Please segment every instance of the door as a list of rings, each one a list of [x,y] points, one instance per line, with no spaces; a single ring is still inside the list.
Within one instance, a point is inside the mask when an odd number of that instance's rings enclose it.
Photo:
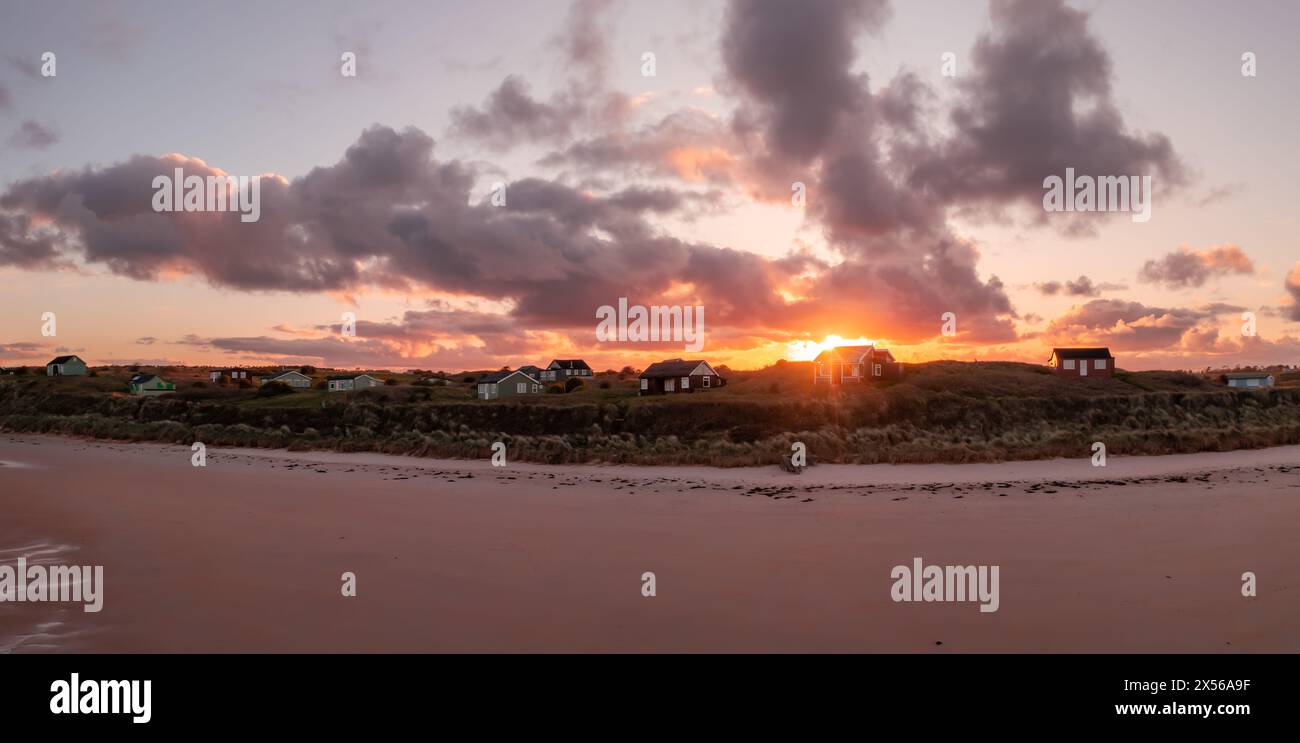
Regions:
[[[1088,371],[1089,361],[1086,359],[1081,359],[1079,363],[1080,376],[1086,377],[1088,375]]]
[[[665,380],[664,385],[665,392],[675,392],[675,379],[670,378]]]

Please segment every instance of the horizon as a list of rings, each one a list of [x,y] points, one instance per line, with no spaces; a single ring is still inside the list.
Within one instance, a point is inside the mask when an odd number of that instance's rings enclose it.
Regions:
[[[599,370],[688,355],[742,371],[811,358],[829,346],[875,343],[908,364],[938,360],[1044,362],[1053,346],[1109,346],[1125,370],[1294,366],[1300,359],[1300,262],[1295,251],[1298,153],[1286,144],[1300,112],[1285,75],[1300,55],[1286,37],[1300,8],[1259,3],[1246,12],[1207,1],[1179,4],[1179,24],[1166,24],[1167,6],[1015,1],[828,4],[791,11],[777,3],[668,3],[652,8],[615,0],[580,0],[567,4],[484,2],[344,4],[182,6],[157,15],[146,3],[111,9],[50,3],[14,8],[0,38],[0,279],[5,285],[0,366],[36,366],[59,354],[77,354],[93,366],[313,366],[338,369],[498,369],[578,356]],[[703,307],[703,344],[599,339],[600,308],[621,305]],[[261,179],[256,214],[186,212],[180,178],[159,210],[153,179],[177,173]],[[1090,212],[1068,184],[1068,212],[1047,209],[1046,181],[1074,176],[1150,178],[1146,214]],[[58,319],[56,335],[44,335],[46,312]],[[56,54],[57,72],[46,76],[46,52]]]

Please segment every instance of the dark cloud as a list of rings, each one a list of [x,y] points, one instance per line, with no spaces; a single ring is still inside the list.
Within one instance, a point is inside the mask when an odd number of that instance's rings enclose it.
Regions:
[[[998,278],[981,279],[977,271],[978,253],[972,245],[951,235],[941,205],[907,184],[912,152],[886,145],[900,140],[923,148],[924,133],[916,130],[927,92],[916,76],[900,73],[878,97],[871,93],[867,77],[854,71],[857,40],[876,31],[889,15],[886,3],[866,0],[793,4],[779,0],[733,0],[727,11],[722,43],[728,88],[741,98],[731,128],[750,158],[748,187],[771,199],[788,199],[792,181],[808,184],[807,211],[844,260],[815,277],[803,291],[809,306],[853,308],[837,319],[809,314],[845,333],[862,332],[906,341],[937,336],[945,311],[958,316],[959,341],[1010,341],[1016,336],[1009,319],[1015,312]]]
[[[1210,323],[1216,313],[1208,309],[1164,308],[1148,306],[1141,303],[1107,299],[1096,299],[1079,306],[1075,306],[1052,321],[1043,335],[1052,345],[1104,345],[1120,350],[1152,350],[1177,348],[1194,329],[1201,334],[1216,332]]]
[[[712,306],[712,321],[759,321],[780,316],[779,270],[751,254],[687,242],[661,234],[646,218],[684,208],[693,197],[665,189],[632,187],[606,195],[592,195],[555,182],[529,178],[506,185],[506,206],[470,202],[475,174],[463,163],[434,161],[432,140],[422,132],[375,127],[366,131],[337,164],[317,168],[290,183],[273,176],[261,179],[261,221],[243,224],[236,213],[157,213],[152,210],[153,178],[182,166],[186,174],[207,175],[218,172],[197,159],[139,156],[106,168],[64,172],[16,182],[0,196],[0,259],[31,268],[76,258],[136,279],[153,280],[166,270],[202,276],[214,285],[246,290],[337,291],[372,285],[399,288],[419,287],[515,303],[515,314],[537,324],[572,327],[593,322],[594,308],[627,296],[647,305],[677,284],[691,284]]]
[[[1185,245],[1157,260],[1148,260],[1139,272],[1139,280],[1150,283],[1159,283],[1171,288],[1185,288],[1200,287],[1209,279],[1233,274],[1246,275],[1254,273],[1254,264],[1240,247],[1230,243],[1209,248],[1203,251],[1196,251]]]
[[[560,145],[566,142],[582,127],[606,128],[622,121],[629,107],[627,96],[606,90],[609,51],[607,47],[609,0],[576,0],[571,6],[563,31],[554,41],[562,49],[570,74],[568,84],[544,101],[533,96],[526,81],[515,75],[507,76],[481,106],[460,106],[451,110],[451,136],[477,142],[499,152],[524,144]]]
[[[993,0],[990,5],[992,31],[979,37],[971,53],[970,74],[959,79],[960,101],[949,116],[954,133],[912,174],[912,183],[949,202],[999,205],[1015,201],[1041,206],[1044,177],[1063,176],[1067,167],[1082,175],[1152,175],[1155,189],[1184,184],[1188,177],[1169,139],[1160,133],[1130,133],[1111,95],[1112,59],[1088,29],[1088,13],[1068,7],[1062,0]]]
[[[1300,322],[1300,262],[1298,262],[1294,268],[1289,272],[1285,280],[1284,286],[1287,292],[1291,295],[1292,301],[1289,306],[1283,308],[1288,314],[1290,320]]]
[[[1052,296],[1061,295],[1073,297],[1096,297],[1105,291],[1115,291],[1128,289],[1126,285],[1106,282],[1098,284],[1085,275],[1080,275],[1076,280],[1039,282],[1033,286],[1044,296]]]
[[[59,136],[54,129],[33,120],[24,120],[17,131],[12,134],[8,141],[11,146],[32,149],[46,149],[59,141]]]

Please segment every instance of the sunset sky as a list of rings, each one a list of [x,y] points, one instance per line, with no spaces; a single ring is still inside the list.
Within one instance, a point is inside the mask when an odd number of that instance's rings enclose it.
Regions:
[[[683,356],[682,343],[597,343],[596,308],[619,302],[703,306],[706,359],[740,369],[811,355],[830,336],[881,343],[906,362],[937,358],[1045,361],[1052,345],[1109,345],[1124,369],[1300,363],[1300,107],[1295,91],[1300,4],[1279,2],[866,0],[339,2],[0,2],[0,364],[42,364],[55,353],[77,353],[93,364],[298,364],[364,368],[481,369],[583,357],[599,370]],[[154,212],[152,178],[178,167],[190,174],[262,175],[260,220],[246,224],[233,214]],[[1087,175],[1151,175],[1155,188],[1151,221],[1139,224],[1125,214],[1045,212],[1042,179],[1071,169]],[[357,337],[340,337],[342,313],[356,313]],[[342,53],[356,53],[356,77],[340,74]],[[57,337],[41,336],[44,312],[57,315]],[[1242,336],[1242,312],[1255,312],[1257,335]],[[45,51],[57,55],[56,76],[40,74]],[[955,313],[957,335],[941,335],[945,312]],[[1255,54],[1257,75],[1242,75],[1243,53]],[[505,183],[505,206],[490,203],[495,182]],[[806,204],[791,203],[794,182],[806,185]],[[953,54],[956,76],[943,75],[944,54]]]

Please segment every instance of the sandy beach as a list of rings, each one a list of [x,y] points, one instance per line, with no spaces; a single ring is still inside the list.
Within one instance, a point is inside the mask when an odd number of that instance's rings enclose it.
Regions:
[[[1161,457],[1111,458],[1104,469],[1082,459],[970,465],[822,465],[795,476],[773,467],[736,469],[514,464],[496,469],[487,461],[436,461],[368,454],[208,449],[206,468],[192,467],[190,447],[0,434],[0,565],[17,560],[105,566],[104,610],[95,615],[61,604],[0,604],[0,652],[477,651],[1247,652],[1300,650],[1300,447]],[[1000,609],[982,614],[974,603],[895,603],[891,598],[891,569],[918,556],[931,565],[1000,565]],[[342,573],[357,575],[357,597],[341,596]],[[1244,571],[1257,574],[1258,596],[1242,597]],[[642,573],[655,573],[656,596],[642,596]]]

